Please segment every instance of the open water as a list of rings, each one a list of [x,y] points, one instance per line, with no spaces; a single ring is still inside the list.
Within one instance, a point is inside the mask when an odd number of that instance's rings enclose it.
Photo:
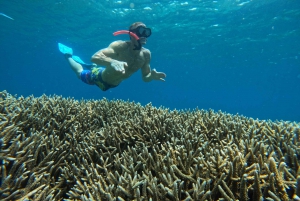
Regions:
[[[0,89],[19,96],[38,96],[55,94],[78,99],[119,99],[138,102],[144,105],[150,103],[157,107],[161,106],[172,109],[210,109],[262,119],[300,121],[300,0],[218,0],[214,1],[202,0],[179,1],[127,0],[122,1],[104,0],[46,0],[40,1],[18,0],[0,0],[0,70]],[[157,82],[143,83],[140,71],[135,74],[116,88],[103,92],[95,86],[89,86],[78,80],[57,48],[57,43],[60,42],[73,48],[75,54],[88,62],[92,54],[108,45],[115,40],[128,40],[127,35],[112,36],[113,31],[128,29],[129,25],[140,20],[153,30],[146,46],[152,53],[151,67],[167,74],[166,82]]]

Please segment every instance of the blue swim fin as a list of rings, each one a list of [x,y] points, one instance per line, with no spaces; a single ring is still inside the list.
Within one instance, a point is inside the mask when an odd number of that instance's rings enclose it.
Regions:
[[[61,53],[66,54],[68,54],[72,55],[73,53],[73,52],[72,48],[66,46],[60,43],[58,43],[58,47]]]
[[[80,57],[73,55],[72,57],[76,62],[81,64],[82,66],[86,68],[90,68],[94,66],[94,64],[88,64],[83,61],[83,59],[82,61]]]
[[[81,64],[82,66],[86,68],[90,68],[94,66],[94,64],[88,64],[83,61],[80,57],[73,55],[73,51],[72,48],[68,47],[67,46],[60,43],[58,43],[58,47],[61,53],[66,54],[72,55],[72,57],[76,62]]]

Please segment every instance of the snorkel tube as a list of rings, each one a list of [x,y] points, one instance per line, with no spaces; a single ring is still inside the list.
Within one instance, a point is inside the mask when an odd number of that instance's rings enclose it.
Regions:
[[[139,37],[134,33],[130,31],[124,30],[119,30],[121,31],[114,32],[113,35],[116,36],[122,34],[128,34],[137,40],[138,44],[138,47],[137,45],[133,45],[135,46],[134,50],[139,50],[141,49],[141,45]]]

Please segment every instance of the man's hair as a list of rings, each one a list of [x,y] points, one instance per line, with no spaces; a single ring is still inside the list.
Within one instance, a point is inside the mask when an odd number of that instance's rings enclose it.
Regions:
[[[129,27],[129,31],[131,31],[135,29],[136,28],[141,25],[146,25],[144,23],[140,22],[136,22],[134,23]]]

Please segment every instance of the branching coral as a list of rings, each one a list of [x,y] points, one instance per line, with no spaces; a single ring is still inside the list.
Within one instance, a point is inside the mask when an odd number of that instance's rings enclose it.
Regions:
[[[300,124],[293,122],[256,120],[242,116],[204,110],[184,111],[171,111],[165,108],[155,108],[150,104],[143,106],[131,102],[100,100],[79,101],[58,96],[24,97],[17,98],[4,91],[0,93],[0,144],[1,176],[0,200],[149,200],[296,200],[300,198],[300,170],[299,166]]]

